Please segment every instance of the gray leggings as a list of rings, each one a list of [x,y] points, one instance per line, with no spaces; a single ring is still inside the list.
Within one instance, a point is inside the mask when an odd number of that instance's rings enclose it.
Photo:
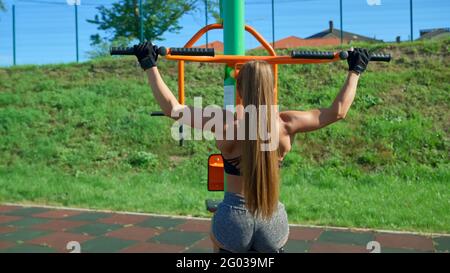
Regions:
[[[228,251],[240,253],[252,250],[259,252],[267,252],[271,253],[276,252],[283,247],[287,240],[289,233],[289,227],[287,219],[287,215],[283,204],[279,201],[278,210],[269,220],[263,220],[255,217],[246,209],[244,196],[229,192],[225,192],[224,200],[219,204],[212,221],[212,232],[216,240]]]

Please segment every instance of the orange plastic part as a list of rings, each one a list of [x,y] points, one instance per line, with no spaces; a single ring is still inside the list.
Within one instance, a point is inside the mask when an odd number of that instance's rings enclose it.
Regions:
[[[223,191],[224,189],[224,168],[223,159],[221,154],[213,154],[209,156],[208,161],[208,191]]]

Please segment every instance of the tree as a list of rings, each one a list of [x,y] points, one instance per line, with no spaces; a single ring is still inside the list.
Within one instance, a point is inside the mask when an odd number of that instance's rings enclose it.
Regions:
[[[222,23],[222,20],[220,16],[220,0],[208,0],[207,4],[208,6],[208,11],[209,15],[213,17],[215,19],[216,23]]]
[[[6,9],[6,8],[2,0],[0,0],[0,11],[5,11]]]
[[[196,0],[143,0],[142,7],[143,31],[145,39],[152,41],[161,40],[162,35],[167,31],[176,33],[182,28],[178,22],[181,16],[195,9]],[[113,34],[105,38],[110,41],[121,39],[124,37],[131,39],[138,39],[140,36],[140,23],[139,0],[120,0],[108,8],[103,5],[96,7],[99,13],[91,20],[86,20],[90,23],[97,24],[99,29]],[[105,37],[102,39],[99,34],[91,36],[92,44],[98,44],[104,42]]]

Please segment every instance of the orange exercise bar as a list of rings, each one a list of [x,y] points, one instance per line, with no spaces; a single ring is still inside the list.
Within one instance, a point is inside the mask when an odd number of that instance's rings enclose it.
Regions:
[[[178,56],[169,55],[165,56],[167,60],[182,61],[196,62],[213,63],[223,63],[232,66],[236,64],[243,64],[249,61],[256,60],[260,60],[268,62],[270,64],[315,64],[335,62],[341,60],[339,56],[339,52],[336,52],[333,59],[309,59],[293,58],[290,56],[244,56],[222,55],[216,55],[215,57],[201,56]]]

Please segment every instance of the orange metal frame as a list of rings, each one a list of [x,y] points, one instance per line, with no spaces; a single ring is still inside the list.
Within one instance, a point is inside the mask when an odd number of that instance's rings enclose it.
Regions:
[[[235,76],[238,74],[240,66],[249,61],[256,60],[263,60],[273,65],[273,69],[275,82],[275,103],[277,103],[278,67],[278,64],[314,64],[334,62],[340,60],[339,53],[336,52],[333,59],[307,59],[293,58],[289,56],[278,56],[272,47],[255,29],[250,26],[246,25],[245,30],[251,34],[267,50],[270,56],[245,56],[223,55],[217,55],[213,57],[203,56],[187,56],[171,55],[169,51],[165,58],[168,60],[178,61],[178,99],[180,104],[185,104],[184,79],[184,61],[211,63],[224,63],[231,67],[234,67],[235,72]],[[201,29],[185,44],[184,48],[190,48],[208,31],[216,29],[223,29],[223,24],[210,24]],[[239,98],[237,98],[236,104],[239,104]]]

